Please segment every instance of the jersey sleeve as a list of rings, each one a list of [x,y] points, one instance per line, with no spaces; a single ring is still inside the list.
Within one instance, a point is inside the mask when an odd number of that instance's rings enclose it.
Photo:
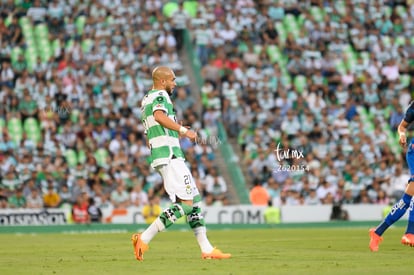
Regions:
[[[153,113],[158,110],[161,110],[165,112],[166,113],[168,113],[167,105],[167,101],[166,97],[160,94],[160,95],[155,98],[152,104],[152,111]]]
[[[414,101],[412,101],[409,105],[409,106],[406,112],[405,111],[404,121],[407,121],[405,122],[410,123],[414,121]]]

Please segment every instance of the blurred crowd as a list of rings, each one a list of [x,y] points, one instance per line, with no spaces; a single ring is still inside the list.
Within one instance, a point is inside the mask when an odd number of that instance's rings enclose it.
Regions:
[[[171,18],[163,15],[163,1],[54,0],[50,1],[0,0],[0,7],[0,178],[0,208],[30,208],[59,207],[63,205],[76,205],[82,222],[86,218],[81,216],[90,205],[102,209],[108,207],[120,208],[149,205],[151,201],[158,203],[165,198],[161,178],[149,165],[148,159],[150,152],[146,145],[140,113],[141,98],[152,87],[151,71],[155,66],[166,65],[175,70],[178,85],[175,96],[175,107],[179,118],[187,125],[203,133],[204,117],[199,117],[192,98],[189,78],[184,72],[178,49],[182,47],[182,20],[186,18],[181,6]],[[227,203],[227,187],[216,165],[214,147],[207,142],[192,143],[182,138],[182,145],[193,175],[207,205]]]
[[[207,205],[228,204],[228,187],[217,166],[213,139],[218,136],[217,122],[222,121],[230,138],[236,140],[241,151],[240,164],[246,173],[252,204],[295,205],[307,204],[360,203],[388,204],[401,195],[409,176],[404,159],[404,150],[398,146],[396,129],[414,92],[414,1],[334,0],[268,0],[184,1],[166,9],[167,1],[90,0],[16,1],[0,0],[0,86],[0,173],[1,177],[0,207],[58,207],[64,204],[77,205],[82,209],[91,206],[100,208],[138,206],[157,204],[164,196],[160,177],[148,164],[149,151],[146,146],[140,116],[140,100],[151,85],[151,70],[158,65],[169,65],[175,70],[179,86],[174,97],[176,110],[184,125],[200,130],[202,141],[194,145],[183,138],[182,144],[193,175]],[[179,55],[184,43],[183,29],[189,30],[204,81],[200,89],[203,107],[201,116],[196,110],[189,79]],[[287,155],[281,160],[277,152]],[[301,153],[292,156],[292,151]]]
[[[405,164],[404,151],[399,147],[396,129],[401,120],[414,92],[414,23],[414,1],[326,0],[301,1],[297,0],[266,0],[260,1],[244,0],[224,1],[199,1],[197,18],[193,18],[193,38],[205,82],[201,89],[205,114],[223,121],[229,135],[237,140],[242,152],[241,161],[249,181],[250,197],[253,204],[266,205],[269,200],[275,205],[354,204],[359,203],[388,204],[401,195],[410,176]],[[278,158],[278,153],[285,153],[289,157]],[[295,150],[302,154],[288,155]]]

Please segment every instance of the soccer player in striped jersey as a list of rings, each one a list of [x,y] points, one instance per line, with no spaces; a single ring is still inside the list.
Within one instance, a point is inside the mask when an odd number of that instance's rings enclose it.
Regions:
[[[370,238],[369,247],[371,251],[378,251],[379,245],[383,240],[382,235],[388,228],[402,217],[408,209],[409,213],[408,223],[406,231],[401,240],[402,245],[414,246],[414,219],[413,202],[412,198],[414,195],[414,183],[410,183],[414,181],[414,138],[412,138],[407,148],[406,159],[410,172],[411,176],[408,182],[408,184],[402,197],[392,208],[390,212],[378,227],[369,230]],[[414,120],[414,100],[409,105],[404,117],[398,126],[399,142],[402,147],[407,147],[407,141],[406,132],[408,127]]]
[[[160,216],[141,234],[132,234],[132,241],[135,255],[137,260],[142,261],[144,253],[149,248],[148,244],[157,233],[171,226],[177,220],[187,214],[187,220],[195,235],[201,250],[201,257],[204,259],[219,259],[230,258],[231,254],[223,253],[218,249],[213,247],[210,243],[207,237],[205,224],[200,207],[201,197],[189,169],[186,165],[184,155],[180,147],[179,138],[186,137],[194,141],[197,137],[197,133],[177,123],[173,106],[170,96],[176,86],[174,73],[169,67],[161,66],[154,69],[152,73],[153,85],[152,89],[147,93],[142,101],[142,120],[147,136],[147,141],[148,145],[151,150],[151,166],[162,175],[165,190],[169,196],[173,204],[162,212]]]

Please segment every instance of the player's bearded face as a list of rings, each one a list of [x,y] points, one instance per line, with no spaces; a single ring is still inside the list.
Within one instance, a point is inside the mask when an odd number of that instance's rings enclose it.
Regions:
[[[176,85],[175,80],[175,76],[171,76],[171,78],[166,81],[165,86],[165,90],[169,95],[173,95],[172,94]]]
[[[173,90],[174,88],[170,86],[172,85],[166,84],[165,89],[166,91],[170,96],[173,92]]]

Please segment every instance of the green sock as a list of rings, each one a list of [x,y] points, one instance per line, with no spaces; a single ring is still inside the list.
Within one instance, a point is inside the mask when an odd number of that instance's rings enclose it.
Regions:
[[[160,216],[159,218],[166,228],[170,227],[173,224],[180,218],[185,215],[186,215],[190,214],[193,208],[190,206],[184,203],[174,203],[174,204],[165,210],[163,212]]]
[[[205,253],[211,253],[214,249],[207,237],[206,232],[205,222],[202,213],[200,206],[201,201],[201,197],[202,196],[198,195],[194,197],[193,202],[193,207],[191,213],[187,215],[187,219],[190,226],[192,228],[198,243],[202,252]]]
[[[199,206],[201,201],[201,197],[202,196],[198,195],[194,197],[193,202],[193,207],[191,213],[187,215],[187,219],[189,224],[192,229],[203,226],[205,226],[205,222],[201,212],[201,208]]]

